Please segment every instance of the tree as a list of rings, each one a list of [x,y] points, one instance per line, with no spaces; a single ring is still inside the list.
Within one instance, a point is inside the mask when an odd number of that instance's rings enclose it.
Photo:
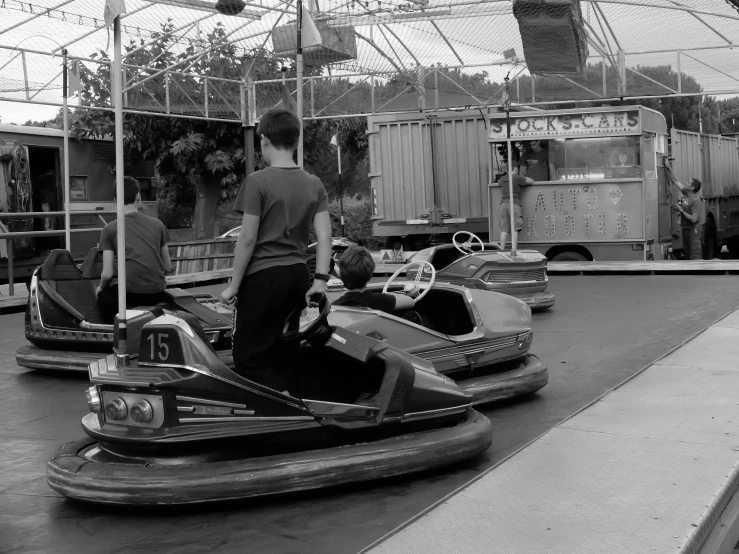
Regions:
[[[233,196],[244,178],[245,167],[242,126],[233,123],[133,114],[124,114],[124,152],[128,164],[142,159],[154,161],[157,173],[160,217],[171,226],[193,224],[196,238],[211,238],[214,234],[214,221],[219,200]],[[211,51],[200,57],[196,57],[198,44],[192,44],[179,54],[173,54],[169,49],[174,38],[166,33],[173,30],[173,23],[167,22],[158,36],[159,40],[127,57],[126,61],[130,64],[149,67],[155,71],[164,69],[184,60],[193,61],[191,71],[200,75],[230,79],[240,79],[242,64],[233,45],[229,44],[223,27],[219,25],[204,39]],[[101,63],[94,73],[81,64],[82,102],[89,105],[110,107],[110,65]],[[193,98],[204,98],[206,81],[192,76],[170,75],[169,104],[185,114],[192,108]],[[72,129],[77,137],[99,137],[112,135],[114,130],[114,114],[96,110],[81,110],[81,114],[75,118]],[[156,105],[164,105],[166,92],[165,74],[150,73],[147,83],[128,92],[128,106],[156,109]],[[211,113],[228,107],[228,99],[234,92],[222,90],[228,85],[211,82],[207,93]],[[126,47],[127,54],[143,44],[143,39],[140,44],[132,42]],[[105,51],[90,56],[108,60]],[[191,212],[186,208],[194,203],[194,208]]]

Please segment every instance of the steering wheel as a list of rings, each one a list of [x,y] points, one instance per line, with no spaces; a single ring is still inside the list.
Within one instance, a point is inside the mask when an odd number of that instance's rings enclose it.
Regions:
[[[394,273],[386,283],[382,291],[383,293],[387,293],[392,282],[404,271],[414,265],[421,265],[414,279],[410,279],[406,276],[407,280],[403,288],[403,293],[418,301],[425,297],[435,281],[435,277],[436,273],[435,269],[431,263],[427,261],[415,261],[403,266]],[[430,267],[431,277],[429,282],[421,282],[422,275],[426,266]]]
[[[466,255],[475,252],[472,248],[472,241],[477,240],[481,247],[479,251],[485,251],[484,244],[480,238],[474,234],[470,232],[466,231],[458,231],[452,236],[453,243],[456,249],[462,253]],[[469,239],[463,243],[457,241],[457,236],[461,234],[469,235]]]
[[[302,308],[293,310],[286,319],[283,328],[283,332],[280,339],[284,341],[321,340],[328,340],[331,334],[331,331],[327,321],[331,306],[330,302],[325,294],[314,294],[312,300],[317,298],[317,302],[319,314],[313,318],[309,318],[301,323],[298,330],[290,330],[291,325],[294,320],[298,318],[303,310]]]

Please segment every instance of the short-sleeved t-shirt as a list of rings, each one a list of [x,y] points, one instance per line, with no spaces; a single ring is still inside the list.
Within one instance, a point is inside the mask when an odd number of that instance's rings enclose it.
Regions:
[[[370,290],[362,291],[348,291],[333,303],[334,305],[343,306],[363,307],[390,313],[394,312],[396,304],[396,299],[394,295],[385,293],[380,293]]]
[[[126,291],[147,294],[154,294],[162,292],[166,287],[164,266],[161,256],[161,248],[170,242],[170,236],[167,229],[160,220],[138,212],[125,214]],[[113,221],[105,226],[101,232],[99,247],[101,251],[112,250],[117,257],[117,221]],[[113,278],[111,285],[117,284],[117,278]]]
[[[695,214],[700,214],[702,207],[702,203],[699,197],[695,195],[689,196],[685,195],[679,202],[684,211],[692,215]],[[691,229],[697,227],[700,223],[700,216],[695,223],[689,220],[684,214],[680,214],[681,226],[683,228],[687,228]]]
[[[536,181],[549,181],[549,154],[547,149],[542,149],[538,152],[528,151],[519,159],[519,167],[527,167],[526,176]]]
[[[292,168],[269,168],[250,174],[242,185],[233,207],[233,211],[260,217],[257,240],[245,274],[250,275],[266,268],[304,263],[305,251],[310,242],[310,227],[315,215],[328,210],[328,198],[320,179],[298,167]]]
[[[520,187],[526,184],[526,179],[518,175],[513,175],[512,183],[513,185],[513,202],[520,205]],[[504,175],[498,182],[501,188],[502,192],[501,202],[505,202],[509,200],[510,188],[508,175]]]

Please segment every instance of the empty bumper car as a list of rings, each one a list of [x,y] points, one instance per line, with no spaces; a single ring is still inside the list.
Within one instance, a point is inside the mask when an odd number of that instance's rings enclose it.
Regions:
[[[79,268],[67,250],[54,250],[32,276],[25,316],[25,336],[31,344],[21,345],[16,354],[16,361],[20,366],[36,369],[72,370],[85,371],[91,362],[112,351],[114,339],[114,322],[104,321],[97,307],[95,290],[99,283],[102,270],[102,253],[94,247]],[[219,313],[203,304],[209,300],[213,306],[217,300],[209,295],[191,295],[180,289],[172,288],[164,292],[165,301],[156,306],[149,306],[127,311],[129,339],[135,341],[142,324],[164,313],[175,313],[188,320],[193,319],[198,321],[208,340],[218,349],[230,349],[231,317],[228,313]]]
[[[461,286],[497,292],[513,296],[525,302],[534,311],[548,309],[555,304],[555,295],[548,290],[547,258],[538,252],[531,250],[517,250],[515,257],[500,249],[498,245],[491,243],[483,243],[481,239],[472,233],[461,231],[454,235],[452,244],[442,244],[419,251],[410,260],[419,262],[427,261],[435,268],[437,281],[451,283]],[[460,240],[467,237],[465,243]]]
[[[472,398],[451,380],[438,374],[428,362],[390,347],[381,341],[338,326],[327,326],[329,302],[323,297],[319,316],[285,339],[301,341],[301,358],[294,389],[287,395],[243,378],[224,365],[192,325],[173,315],[162,315],[142,326],[139,357],[130,361],[112,354],[90,365],[89,413],[81,420],[86,437],[63,445],[48,461],[47,476],[50,487],[70,498],[97,503],[145,505],[186,504],[246,498],[351,483],[434,468],[479,455],[491,444],[491,423],[471,407]]]

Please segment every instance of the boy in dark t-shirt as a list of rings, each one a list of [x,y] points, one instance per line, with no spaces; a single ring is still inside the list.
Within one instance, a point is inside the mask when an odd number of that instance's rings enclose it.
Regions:
[[[162,222],[139,212],[141,205],[140,186],[135,178],[126,175],[124,182],[125,241],[126,255],[126,303],[128,308],[158,304],[162,299],[162,292],[166,289],[165,273],[173,270],[167,245],[170,240],[168,231]],[[112,322],[118,311],[118,293],[116,261],[118,243],[117,238],[117,221],[111,221],[102,230],[98,249],[103,252],[103,269],[100,283],[96,291],[98,307],[105,322]]]
[[[379,293],[366,289],[367,284],[374,274],[375,263],[366,247],[350,246],[342,255],[338,263],[340,275],[345,287],[349,290],[344,295],[334,302],[334,305],[345,306],[364,307],[389,313],[410,310],[415,306],[415,302],[410,296],[403,294],[395,294]]]
[[[232,336],[235,371],[246,378],[283,392],[289,389],[291,378],[290,364],[295,362],[297,343],[278,343],[286,320],[293,311],[305,307],[314,293],[325,293],[331,253],[331,233],[327,196],[321,181],[295,164],[292,157],[300,136],[300,124],[294,113],[283,109],[272,109],[262,116],[257,129],[261,142],[262,157],[270,166],[248,176],[239,191],[233,209],[243,214],[242,228],[235,246],[235,255],[232,281],[221,296],[226,303],[236,303]],[[311,223],[317,238],[316,272],[312,286],[305,260],[305,250],[309,243]],[[290,327],[298,327],[297,317]]]

